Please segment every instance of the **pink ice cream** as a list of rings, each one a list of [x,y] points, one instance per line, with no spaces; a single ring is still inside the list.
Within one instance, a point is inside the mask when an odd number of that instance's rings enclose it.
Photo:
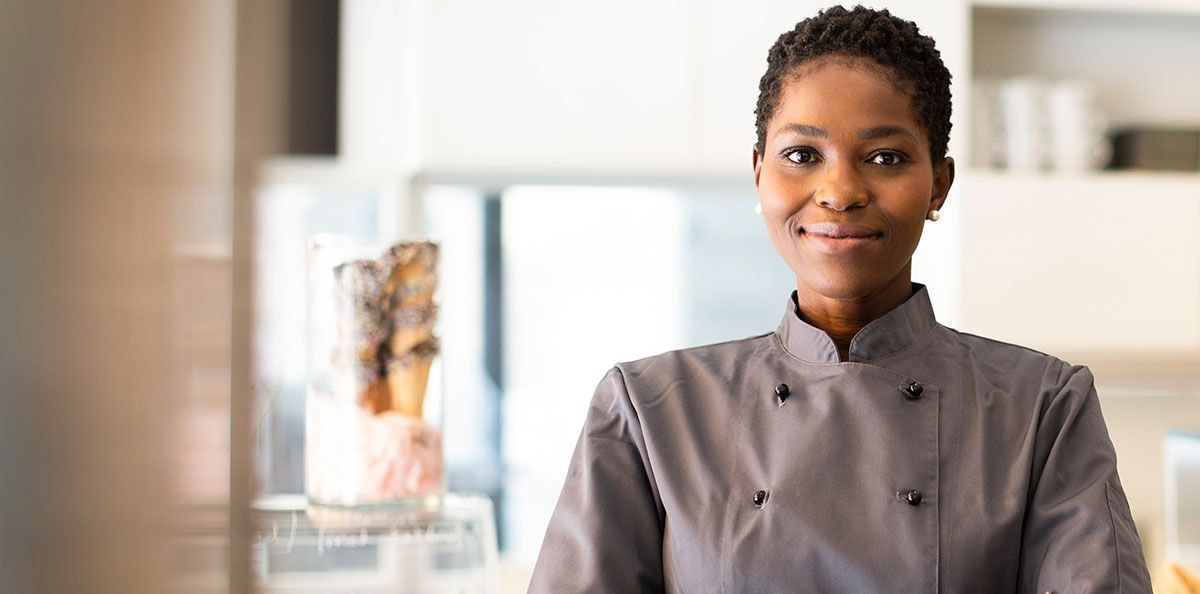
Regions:
[[[325,396],[310,394],[308,405],[308,454],[306,490],[315,502],[338,505],[353,505],[385,502],[440,493],[443,487],[442,442],[441,433],[423,420],[394,412],[373,414],[358,406],[348,407]]]
[[[362,494],[365,500],[386,500],[433,493],[439,490],[442,484],[441,435],[436,429],[419,419],[394,412],[386,412],[376,415],[365,415],[363,430],[363,455],[361,459],[366,465]]]

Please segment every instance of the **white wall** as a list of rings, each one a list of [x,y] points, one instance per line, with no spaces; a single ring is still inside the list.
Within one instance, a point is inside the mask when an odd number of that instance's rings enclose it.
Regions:
[[[725,175],[749,178],[758,82],[766,66],[766,51],[780,34],[824,6],[827,2],[764,0],[755,3],[623,0],[601,3],[514,0],[501,3],[472,0],[390,3],[377,0],[347,0],[343,99],[348,107],[343,119],[343,149],[347,155],[367,154],[402,137],[418,145],[386,152],[404,161],[405,170],[469,172],[513,171],[580,174]],[[962,2],[887,2],[897,15],[917,20],[924,31],[937,38],[948,66],[958,75],[966,65],[966,8]]]

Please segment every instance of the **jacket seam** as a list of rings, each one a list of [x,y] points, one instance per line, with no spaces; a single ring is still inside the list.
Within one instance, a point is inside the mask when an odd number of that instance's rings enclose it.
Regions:
[[[942,503],[944,494],[941,482],[941,468],[942,464],[941,447],[941,411],[943,398],[938,397],[936,401],[935,416],[935,449],[936,455],[935,470],[936,502],[934,546],[935,550],[935,568],[934,573],[935,593],[940,592],[941,562],[941,543],[942,539],[941,528],[941,518],[944,507]]]
[[[659,524],[659,542],[658,575],[663,590],[667,590],[667,577],[665,569],[665,533],[667,517],[665,507],[652,461],[645,431],[641,412],[635,404],[633,396],[630,392],[625,372],[619,364],[612,367],[619,378],[624,398],[629,407],[630,414],[637,420],[638,431],[645,449],[638,447],[637,442],[610,438],[600,436],[600,438],[626,444],[632,446],[637,456],[641,461]]]
[[[1031,348],[1027,346],[983,336],[951,328],[946,328],[956,335],[973,338],[988,343],[997,344],[1022,350],[1026,352],[1054,359],[1059,358],[1050,354]]]
[[[635,403],[630,391],[624,370],[618,365],[614,365],[613,369],[617,372],[621,383],[621,388],[625,399],[633,416],[637,419],[638,431],[641,435],[642,442],[645,446],[645,451],[640,448],[636,442],[623,440],[614,440],[632,445],[640,457],[644,457],[643,462],[648,482],[652,490],[652,494],[656,504],[662,509],[660,513],[660,522],[665,522],[665,507],[662,503],[656,476],[652,462],[643,423],[642,415]]]
[[[726,487],[726,498],[722,528],[720,556],[721,574],[721,592],[732,592],[732,535],[736,510],[734,488],[739,478],[738,474],[741,467],[741,453],[736,447],[730,469],[730,479]],[[746,430],[745,421],[750,415],[737,415],[733,420],[733,443],[740,443]],[[737,395],[738,401],[737,408],[741,408],[743,396],[739,391]]]
[[[918,337],[910,344],[898,350],[876,358],[869,361],[874,362],[884,361],[903,354],[920,346],[927,338],[938,326],[938,324],[934,323],[922,334]]]
[[[617,443],[629,446],[640,452],[640,450],[635,443],[627,440],[611,437],[587,435],[585,439],[592,440],[598,440]]]
[[[1112,530],[1113,549],[1114,553],[1117,584],[1117,589],[1118,593],[1123,590],[1122,585],[1120,550],[1119,544],[1117,541],[1117,527],[1116,518],[1112,506],[1112,486],[1106,478],[1105,485],[1106,505],[1109,513]]]

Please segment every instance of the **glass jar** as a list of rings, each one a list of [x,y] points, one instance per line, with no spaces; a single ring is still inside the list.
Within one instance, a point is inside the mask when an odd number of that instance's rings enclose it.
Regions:
[[[308,499],[315,504],[348,506],[416,502],[444,492],[440,347],[435,330],[438,244],[425,240],[402,241],[393,245],[367,244],[340,237],[319,236],[308,243],[308,378],[306,412],[305,480]]]

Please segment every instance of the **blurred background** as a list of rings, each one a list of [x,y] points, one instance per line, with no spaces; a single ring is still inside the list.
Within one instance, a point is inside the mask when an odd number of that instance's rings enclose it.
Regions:
[[[0,1],[0,483],[0,592],[369,592],[381,567],[396,573],[396,548],[324,537],[331,524],[280,511],[304,491],[307,313],[306,246],[316,235],[335,234],[368,244],[425,236],[440,241],[441,404],[447,489],[491,502],[486,538],[499,554],[484,560],[485,586],[428,591],[524,591],[594,387],[611,364],[676,348],[761,334],[776,328],[794,281],[760,228],[750,164],[757,83],[777,35],[826,5],[810,1],[286,0]],[[963,331],[1026,345],[1092,368],[1152,574],[1171,561],[1200,572],[1200,62],[1200,3],[1193,0],[902,0],[882,4],[934,37],[955,80],[952,146],[959,176],[940,221],[929,225],[914,261],[914,280],[927,284],[940,322]],[[304,529],[316,530],[317,554],[292,554]]]

